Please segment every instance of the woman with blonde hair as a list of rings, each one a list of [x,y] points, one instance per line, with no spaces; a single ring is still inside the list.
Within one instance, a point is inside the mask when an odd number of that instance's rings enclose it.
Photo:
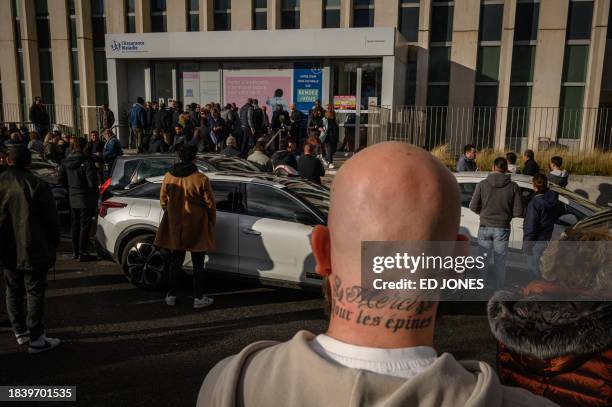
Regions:
[[[535,394],[543,396],[563,406],[577,405],[612,406],[612,301],[612,236],[609,224],[601,227],[579,227],[568,230],[562,240],[550,242],[541,260],[541,275],[543,280],[532,282],[519,293],[504,291],[496,292],[488,305],[488,316],[491,329],[498,342],[497,364],[500,381],[505,385],[522,387]]]

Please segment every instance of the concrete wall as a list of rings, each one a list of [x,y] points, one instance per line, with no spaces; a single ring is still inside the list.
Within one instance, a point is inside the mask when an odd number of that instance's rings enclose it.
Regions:
[[[322,28],[323,24],[323,0],[302,0],[300,4],[300,28]]]

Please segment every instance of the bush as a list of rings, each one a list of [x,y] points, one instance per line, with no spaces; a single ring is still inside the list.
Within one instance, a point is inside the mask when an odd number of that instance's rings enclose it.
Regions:
[[[612,152],[597,150],[589,153],[583,152],[571,152],[565,149],[550,149],[536,152],[536,160],[542,170],[548,171],[550,158],[554,156],[559,156],[563,158],[563,167],[572,174],[583,175],[612,176]],[[478,151],[476,159],[477,167],[479,171],[491,171],[492,167],[492,163],[496,157],[505,157],[505,152],[497,151],[490,149]],[[448,144],[444,144],[436,147],[431,151],[432,155],[439,159],[448,167],[453,171],[456,167],[457,157],[453,157],[449,150]],[[518,157],[517,165],[522,168],[524,163],[522,156],[522,152],[515,151]]]

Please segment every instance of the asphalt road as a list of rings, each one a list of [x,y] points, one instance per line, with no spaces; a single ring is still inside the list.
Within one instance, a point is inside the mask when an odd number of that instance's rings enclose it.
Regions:
[[[185,287],[184,298],[173,308],[164,305],[163,293],[142,291],[128,284],[117,265],[107,261],[80,263],[70,260],[68,253],[60,251],[55,273],[50,272],[45,320],[48,335],[61,338],[63,342],[59,348],[40,355],[28,355],[26,349],[17,345],[7,323],[0,324],[0,385],[77,385],[77,403],[47,403],[43,405],[119,406],[194,406],[200,386],[207,372],[224,357],[234,354],[253,341],[268,339],[284,341],[303,328],[319,334],[327,327],[320,294],[284,288],[266,287],[220,279],[207,281],[208,294],[216,300],[214,306],[201,310],[193,310],[189,287]],[[437,324],[436,347],[440,353],[448,351],[463,359],[479,359],[494,363],[495,343],[489,332],[483,303],[471,304],[443,304]]]

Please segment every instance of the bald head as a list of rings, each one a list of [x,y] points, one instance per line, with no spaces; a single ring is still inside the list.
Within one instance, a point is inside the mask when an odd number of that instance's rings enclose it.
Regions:
[[[354,273],[355,278],[359,278],[360,269],[359,264],[362,241],[395,241],[410,240],[433,241],[454,241],[458,234],[460,213],[460,195],[456,179],[446,167],[428,152],[420,148],[400,142],[388,142],[375,145],[364,150],[345,163],[335,177],[332,187],[331,204],[328,221],[330,235],[332,268],[336,274]]]

